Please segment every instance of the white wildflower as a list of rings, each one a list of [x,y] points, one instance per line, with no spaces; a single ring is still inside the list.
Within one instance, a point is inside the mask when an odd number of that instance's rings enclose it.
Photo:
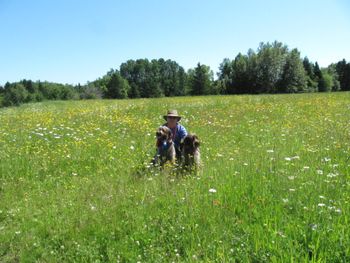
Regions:
[[[286,236],[283,232],[279,231],[276,233],[283,238],[287,237]]]
[[[317,229],[318,225],[316,224],[311,224],[310,226],[313,231],[315,231]]]
[[[209,191],[211,193],[216,193],[218,191],[216,189],[212,188],[210,188]]]
[[[291,161],[295,159],[300,159],[300,157],[298,156],[294,156],[292,157],[285,157],[284,159],[287,161]]]

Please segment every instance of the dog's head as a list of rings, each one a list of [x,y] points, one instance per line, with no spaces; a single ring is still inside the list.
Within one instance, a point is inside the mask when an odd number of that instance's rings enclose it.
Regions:
[[[157,141],[157,147],[159,147],[165,142],[169,143],[170,142],[172,141],[172,134],[171,129],[165,126],[160,126],[157,131],[156,133]]]
[[[183,149],[185,153],[192,154],[199,148],[200,144],[200,142],[198,136],[194,134],[188,134],[184,139],[182,143],[182,149]]]

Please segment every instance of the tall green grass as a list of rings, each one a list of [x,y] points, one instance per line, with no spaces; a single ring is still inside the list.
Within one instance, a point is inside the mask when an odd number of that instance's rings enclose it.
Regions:
[[[0,262],[196,262],[350,262],[349,210],[350,206],[350,93],[324,94],[190,97],[155,99],[64,102],[50,102],[31,104],[0,110]],[[162,116],[173,107],[183,115],[182,125],[200,137],[203,168],[196,174],[184,176],[164,170],[146,169],[155,151],[155,129],[164,122]]]

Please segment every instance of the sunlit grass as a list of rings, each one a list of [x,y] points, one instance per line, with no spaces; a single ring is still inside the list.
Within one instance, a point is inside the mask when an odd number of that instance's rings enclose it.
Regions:
[[[0,109],[0,261],[79,262],[136,262],[207,261],[270,262],[350,262],[349,216],[350,212],[350,93],[241,96],[219,96],[110,101],[49,102],[24,105],[18,108]],[[204,166],[198,174],[183,176],[168,171],[150,170],[146,168],[155,151],[155,129],[164,122],[162,115],[174,107],[183,115],[182,123],[189,131],[197,134],[201,140],[201,155]]]

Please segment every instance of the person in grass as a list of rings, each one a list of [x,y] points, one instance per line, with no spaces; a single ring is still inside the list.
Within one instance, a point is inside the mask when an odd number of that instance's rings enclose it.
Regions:
[[[172,134],[172,139],[174,143],[176,154],[176,159],[179,160],[181,159],[181,153],[180,144],[183,139],[187,136],[187,132],[184,126],[183,126],[178,122],[181,120],[181,116],[179,116],[177,110],[169,110],[166,115],[163,116],[166,121],[166,123],[162,125],[167,127],[171,130]]]

